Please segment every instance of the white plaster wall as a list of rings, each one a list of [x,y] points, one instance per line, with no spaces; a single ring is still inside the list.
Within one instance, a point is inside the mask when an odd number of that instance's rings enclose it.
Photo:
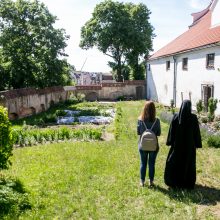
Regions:
[[[182,101],[181,96],[182,91],[184,99],[189,99],[189,94],[191,91],[191,97],[192,105],[196,108],[196,102],[203,97],[201,97],[201,84],[210,84],[214,86],[214,98],[220,99],[220,71],[217,69],[220,68],[220,47],[215,47],[209,48],[193,52],[180,55],[177,59],[178,63],[177,72],[177,106],[180,106]],[[206,55],[210,53],[215,53],[215,69],[206,69]],[[188,57],[188,71],[182,70],[182,58]],[[218,109],[216,113],[220,114],[220,106],[218,103]]]
[[[212,13],[212,27],[214,27],[220,25],[220,5],[219,0],[217,0],[216,3],[216,5],[213,12]]]
[[[172,100],[173,98],[173,78],[174,72],[173,57],[166,57],[168,58],[164,58],[157,60],[153,60],[149,62],[150,66],[150,72],[148,69],[147,74],[147,98],[161,103],[166,105],[170,105],[171,98]],[[170,61],[170,70],[166,71],[166,61]]]
[[[191,97],[192,103],[194,110],[196,107],[196,102],[203,97],[201,97],[201,84],[210,84],[214,85],[214,98],[220,100],[220,46],[215,46],[217,47],[208,48],[192,52],[185,53],[177,56],[177,81],[176,87],[177,92],[176,95],[177,107],[180,107],[182,101],[181,94],[182,91],[183,95],[183,99],[189,99],[189,93],[191,93]],[[173,83],[174,67],[172,57],[168,58],[163,58],[156,60],[150,61],[151,67],[151,72],[148,71],[147,93],[148,99],[156,100],[163,104],[170,105],[170,100],[173,99]],[[215,53],[215,69],[206,69],[206,55],[210,53]],[[182,59],[188,56],[188,71],[182,70]],[[170,71],[166,71],[166,61],[170,59],[171,63],[171,67]],[[216,112],[218,114],[220,114],[220,103],[218,103],[218,108]],[[164,88],[167,86],[167,89]]]

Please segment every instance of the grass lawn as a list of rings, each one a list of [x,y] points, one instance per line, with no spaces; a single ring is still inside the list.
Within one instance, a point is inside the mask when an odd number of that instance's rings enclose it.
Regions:
[[[163,181],[163,175],[166,157],[168,152],[168,148],[165,144],[168,128],[168,124],[162,123],[162,135],[159,139],[160,143],[160,151],[157,158],[155,182],[157,186],[154,190],[147,187],[139,188],[139,156],[137,147],[136,123],[144,102],[138,101],[132,101],[130,102],[120,102],[116,105],[121,106],[122,116],[118,118],[119,122],[117,127],[120,139],[106,142],[101,141],[91,142],[65,142],[47,145],[41,145],[33,147],[18,148],[14,150],[13,163],[12,167],[8,171],[3,171],[1,175],[13,177],[17,178],[28,193],[31,209],[27,209],[17,217],[12,213],[5,214],[1,218],[10,219],[121,219],[214,219],[220,219],[220,149],[205,147],[197,151],[197,184],[196,189],[190,192],[186,191],[176,191],[168,190]]]

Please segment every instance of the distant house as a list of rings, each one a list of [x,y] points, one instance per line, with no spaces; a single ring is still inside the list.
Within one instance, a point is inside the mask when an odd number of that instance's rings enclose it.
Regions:
[[[102,83],[115,83],[116,82],[113,78],[112,73],[111,75],[107,74],[103,74],[102,77]]]
[[[169,106],[172,99],[175,105],[179,107],[183,99],[191,99],[194,109],[197,101],[201,99],[207,107],[209,97],[213,97],[220,100],[220,4],[219,0],[212,0],[210,4],[207,8],[200,12],[192,14],[193,18],[193,22],[187,31],[155,53],[147,60],[147,98],[154,100]],[[220,105],[218,102],[218,108],[217,113],[220,114]]]
[[[72,75],[72,79],[75,81],[76,85],[95,85],[103,83],[111,83],[116,81],[114,80],[111,74],[99,72],[90,72],[74,71],[74,73]]]

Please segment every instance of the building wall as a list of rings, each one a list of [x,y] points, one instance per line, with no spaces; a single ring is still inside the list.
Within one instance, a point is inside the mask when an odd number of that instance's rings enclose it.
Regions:
[[[217,0],[216,3],[216,5],[212,14],[212,27],[214,27],[220,25],[220,5],[219,0]]]
[[[174,71],[173,64],[173,59],[170,55],[170,57],[164,58],[158,60],[154,60],[149,62],[150,66],[148,65],[147,74],[147,98],[164,104],[166,105],[170,105],[171,98],[172,100],[173,98],[173,75]],[[166,61],[170,61],[170,70],[166,70]]]
[[[186,53],[176,56],[177,60],[176,90],[176,103],[179,108],[183,99],[191,99],[194,110],[196,107],[196,102],[200,99],[202,99],[202,92],[201,85],[205,84],[214,86],[214,98],[220,100],[220,46],[216,46],[214,47]],[[174,69],[174,65],[171,56],[166,58],[162,58],[157,60],[153,60],[148,63],[151,65],[151,71],[148,71],[148,83],[147,81],[148,92],[147,96],[149,99],[153,99],[164,104],[169,104],[171,99],[173,99],[173,89]],[[215,68],[211,69],[206,69],[206,56],[210,53],[215,53]],[[188,71],[182,69],[182,59],[188,57]],[[166,63],[167,59],[171,61],[170,71],[166,71]],[[216,113],[220,115],[220,105],[218,102],[218,108]]]

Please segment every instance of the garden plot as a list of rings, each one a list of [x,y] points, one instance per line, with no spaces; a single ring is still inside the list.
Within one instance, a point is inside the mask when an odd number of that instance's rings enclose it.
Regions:
[[[41,144],[64,141],[68,140],[75,141],[86,141],[105,140],[109,140],[114,138],[113,129],[114,124],[112,123],[114,119],[115,115],[115,104],[113,103],[101,104],[97,102],[96,103],[82,102],[83,103],[69,104],[61,103],[61,104],[52,108],[45,112],[26,118],[20,119],[16,121],[12,121],[13,127],[12,126],[13,134],[14,146],[19,147],[30,146]]]
[[[82,115],[83,113],[83,111],[77,110],[65,110],[63,111],[67,114],[64,116],[58,116],[57,119],[57,124],[71,124],[75,122],[77,122],[81,124],[95,124],[99,125],[106,124],[110,124],[113,120],[115,116],[115,110],[113,109],[107,109],[100,112],[98,113],[102,115]],[[91,109],[85,109],[88,111],[88,110],[92,112]],[[88,114],[88,112],[87,112],[84,113]],[[94,112],[96,112],[95,110]]]

